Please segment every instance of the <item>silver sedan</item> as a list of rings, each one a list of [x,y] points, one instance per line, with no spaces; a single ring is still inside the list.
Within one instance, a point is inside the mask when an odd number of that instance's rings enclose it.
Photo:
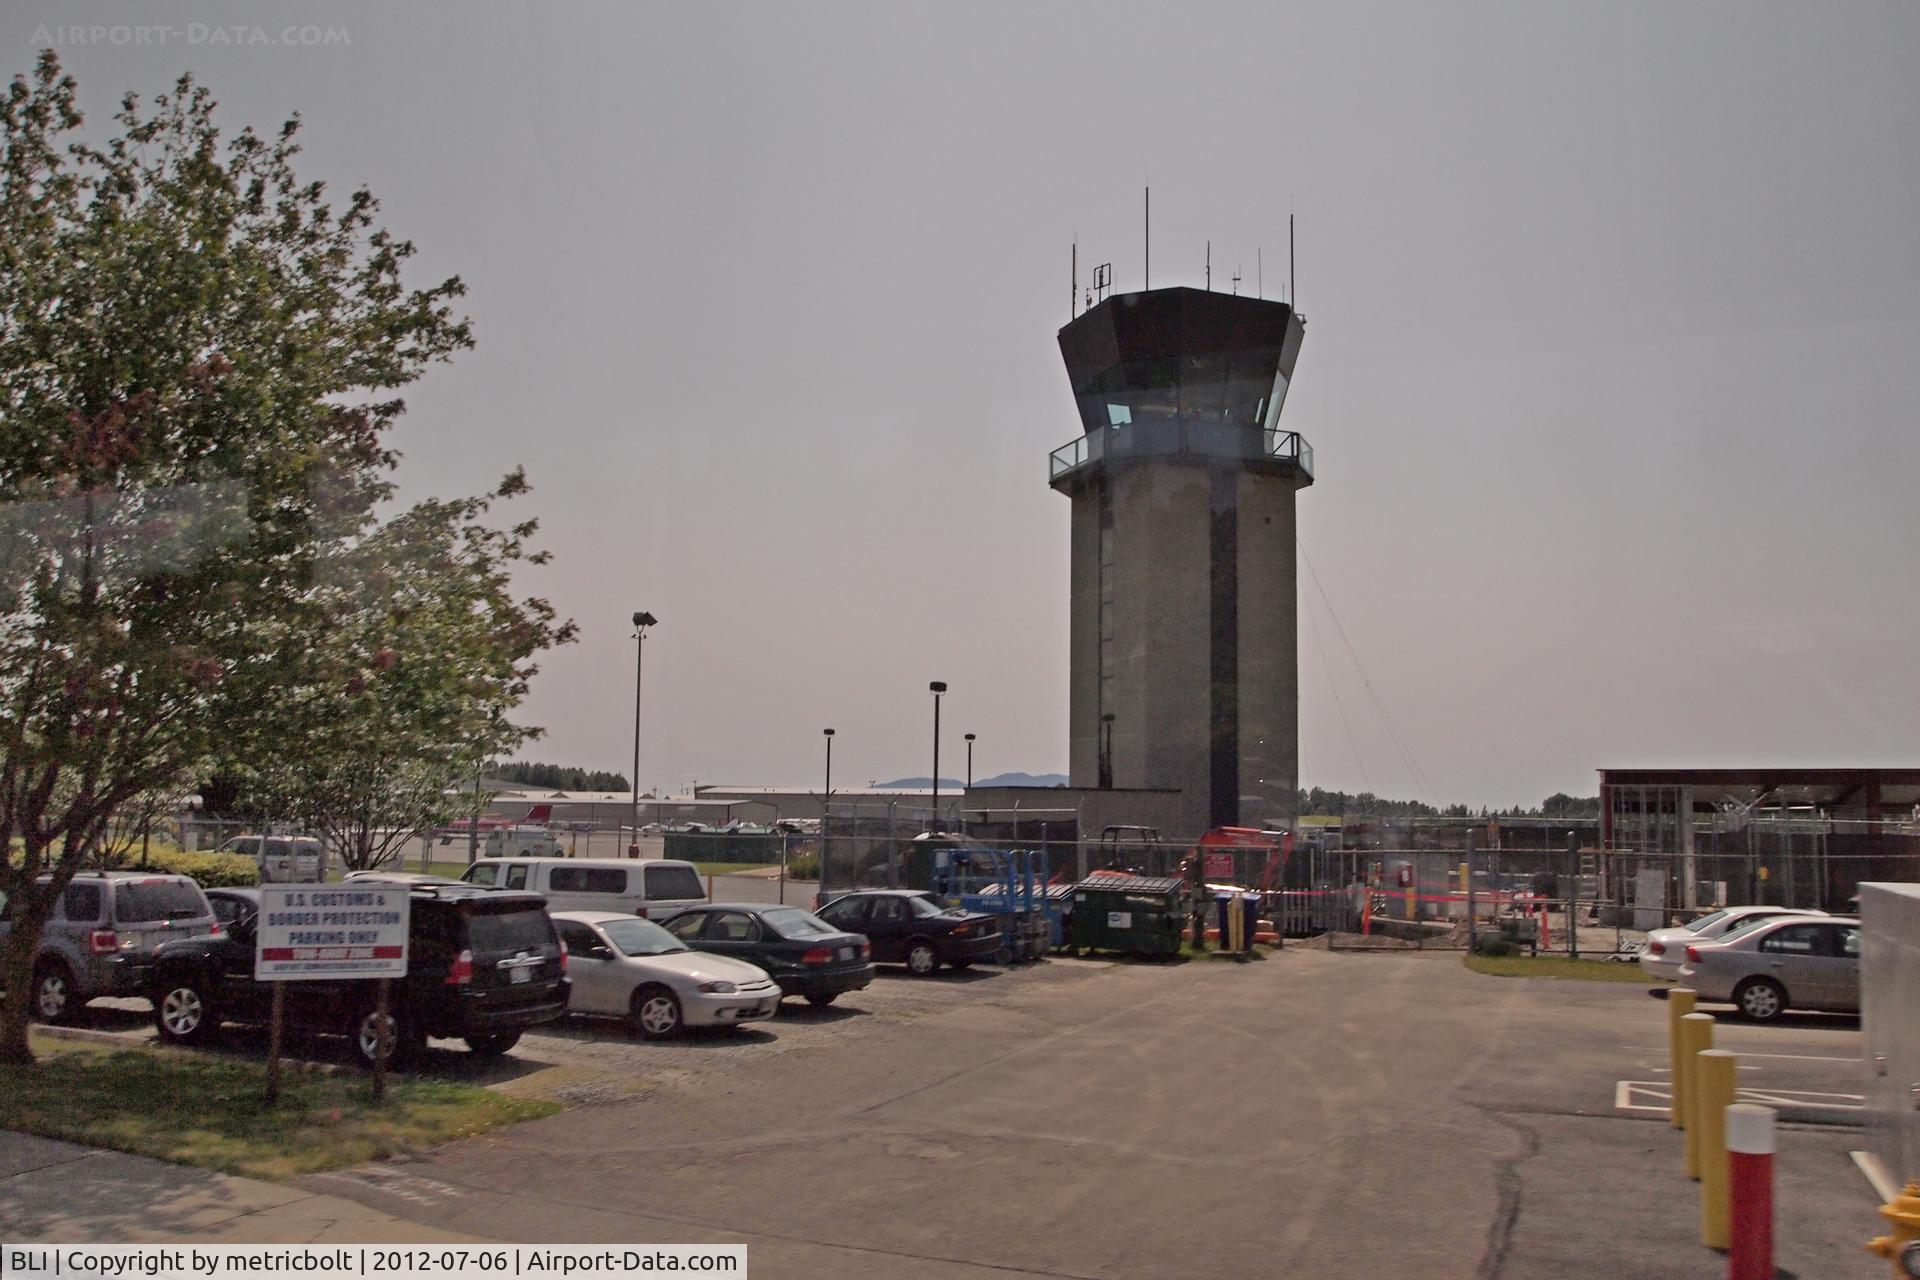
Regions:
[[[552,918],[567,948],[571,990],[568,1012],[626,1017],[645,1038],[662,1039],[677,1035],[687,1027],[733,1025],[773,1018],[781,997],[780,987],[758,966],[730,957],[690,950],[681,940],[649,920],[620,912],[552,912]]]
[[[1658,929],[1651,932],[1638,960],[1642,973],[1651,978],[1675,982],[1684,963],[1684,950],[1687,945],[1721,940],[1738,930],[1750,929],[1760,918],[1783,915],[1801,915],[1824,916],[1826,912],[1773,906],[1735,906],[1721,909],[1685,925]]]
[[[1680,976],[1681,984],[1696,991],[1701,1001],[1733,1003],[1744,1016],[1761,1022],[1773,1020],[1788,1008],[1856,1013],[1860,1008],[1858,920],[1849,917],[1786,917],[1756,926],[1722,941],[1687,944]]]

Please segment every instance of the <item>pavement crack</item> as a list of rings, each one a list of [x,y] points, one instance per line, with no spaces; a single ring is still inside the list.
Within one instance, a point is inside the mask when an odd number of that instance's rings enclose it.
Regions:
[[[1475,1280],[1500,1280],[1520,1212],[1522,1183],[1518,1167],[1540,1153],[1540,1142],[1537,1132],[1508,1113],[1470,1100],[1469,1105],[1497,1124],[1519,1135],[1522,1149],[1514,1155],[1500,1160],[1495,1169],[1495,1185],[1498,1198],[1496,1210],[1488,1226],[1487,1241]]]
[[[72,1154],[16,1170],[2,1181],[13,1181],[25,1178],[42,1171],[91,1159],[101,1154],[99,1150],[81,1150]]]

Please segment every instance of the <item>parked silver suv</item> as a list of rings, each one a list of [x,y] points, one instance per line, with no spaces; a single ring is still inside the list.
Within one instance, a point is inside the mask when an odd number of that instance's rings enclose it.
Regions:
[[[51,1024],[73,1020],[87,1002],[102,996],[148,996],[154,952],[165,941],[220,932],[220,926],[199,884],[187,876],[130,871],[79,872],[56,903],[45,927],[35,963],[30,1007],[34,1015]],[[0,943],[13,927],[0,894]]]

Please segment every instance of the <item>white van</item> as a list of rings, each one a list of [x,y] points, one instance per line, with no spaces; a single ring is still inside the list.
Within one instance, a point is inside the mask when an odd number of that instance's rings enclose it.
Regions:
[[[687,907],[704,903],[707,895],[697,870],[691,862],[663,859],[634,860],[573,858],[499,857],[474,863],[461,878],[468,883],[506,889],[528,890],[545,895],[550,910],[607,910],[663,919]]]
[[[323,883],[328,877],[328,861],[324,847],[319,838],[257,835],[232,837],[219,847],[219,852],[235,853],[254,858],[258,866],[262,883]]]
[[[558,841],[551,831],[543,827],[516,826],[495,829],[486,833],[479,852],[489,858],[508,856],[531,857],[555,857],[564,856]]]

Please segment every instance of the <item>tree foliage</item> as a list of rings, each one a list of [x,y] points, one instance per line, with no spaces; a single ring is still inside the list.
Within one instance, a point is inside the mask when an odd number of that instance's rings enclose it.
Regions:
[[[515,597],[511,576],[518,565],[543,563],[547,554],[529,549],[535,521],[498,529],[486,520],[493,507],[526,491],[525,477],[517,470],[489,495],[458,501],[424,501],[374,529],[348,551],[343,568],[325,586],[328,632],[303,658],[298,700],[279,734],[242,767],[250,809],[321,834],[351,870],[380,866],[423,829],[443,824],[471,798],[454,794],[494,754],[538,735],[506,718],[528,691],[539,652],[574,638],[572,623],[559,623],[547,600]]]
[[[1480,818],[1536,816],[1549,817],[1593,817],[1599,814],[1598,797],[1579,798],[1556,792],[1537,807],[1510,806],[1504,809],[1474,808],[1458,802],[1439,809],[1425,802],[1384,799],[1369,792],[1354,794],[1314,787],[1299,791],[1298,811],[1302,816],[1392,818],[1434,817],[1461,818]]]
[[[428,504],[382,526],[374,513],[392,494],[390,432],[405,407],[397,391],[472,342],[456,277],[420,289],[404,279],[414,248],[376,225],[377,201],[363,189],[338,202],[295,172],[297,118],[271,134],[220,135],[210,94],[189,77],[149,103],[127,96],[104,142],[85,139],[74,85],[50,50],[0,98],[0,800],[0,845],[21,851],[0,865],[12,928],[0,974],[9,993],[27,989],[34,947],[53,899],[128,806],[197,774],[273,760],[273,744],[326,742],[313,720],[333,716],[337,747],[381,691],[405,687],[409,729],[452,723],[461,696],[503,713],[524,691],[532,653],[570,634],[540,601],[501,605],[531,526],[493,534],[480,521],[490,503],[524,486],[518,478],[476,503]],[[462,608],[472,623],[510,622],[506,641],[423,658],[421,647],[476,630],[453,625]],[[466,723],[448,752],[478,761],[518,739],[488,714],[484,731]],[[26,1060],[25,999],[8,999],[0,1026],[0,1060]],[[406,562],[390,585],[376,569],[389,556]],[[437,570],[449,602],[424,603]]]
[[[621,773],[536,762],[497,762],[486,765],[486,776],[502,781],[534,787],[568,791],[594,791],[621,792],[630,790],[629,779]]]

